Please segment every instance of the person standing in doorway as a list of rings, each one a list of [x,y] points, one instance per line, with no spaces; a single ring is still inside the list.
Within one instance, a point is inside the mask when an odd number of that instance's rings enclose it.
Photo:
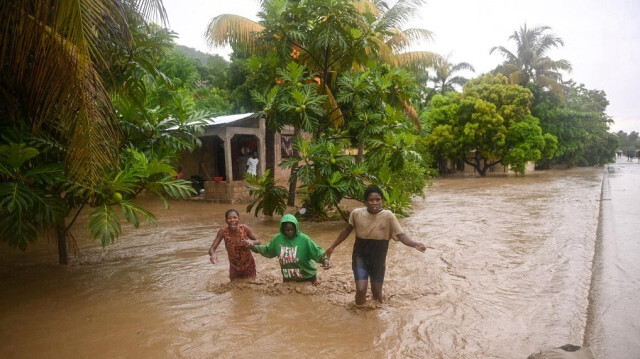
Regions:
[[[247,172],[253,176],[257,176],[257,166],[259,162],[256,152],[252,152],[251,156],[247,161]]]
[[[360,305],[365,304],[368,282],[370,278],[372,297],[379,302],[383,302],[382,288],[384,280],[387,252],[390,238],[397,239],[405,245],[422,252],[431,247],[411,239],[402,229],[396,217],[391,211],[382,209],[382,190],[376,186],[370,186],[365,190],[364,197],[366,207],[356,209],[351,212],[348,224],[340,233],[334,242],[325,252],[325,256],[329,258],[336,247],[346,239],[355,227],[356,235],[352,256],[352,268],[356,285],[355,304]]]

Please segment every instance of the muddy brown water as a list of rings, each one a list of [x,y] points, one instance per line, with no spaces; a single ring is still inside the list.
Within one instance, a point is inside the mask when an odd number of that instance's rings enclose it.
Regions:
[[[257,218],[243,212],[245,206],[175,201],[167,212],[154,202],[145,203],[158,215],[159,225],[144,225],[134,230],[124,223],[125,232],[116,244],[103,249],[87,237],[85,218],[75,225],[79,252],[72,266],[56,266],[56,247],[43,240],[23,254],[3,247],[0,253],[0,358],[230,358],[295,356],[317,358],[524,358],[540,348],[568,344],[582,344],[585,333],[598,225],[603,168],[567,170],[538,172],[523,177],[458,178],[438,179],[426,192],[426,197],[415,199],[413,216],[400,221],[409,235],[436,248],[424,254],[395,242],[390,245],[385,286],[385,304],[370,302],[363,307],[353,307],[354,285],[349,264],[353,235],[334,252],[332,270],[319,270],[320,286],[282,283],[276,260],[255,256],[259,275],[254,281],[229,282],[224,246],[219,247],[221,261],[216,266],[209,263],[207,252],[216,230],[224,224],[223,212],[230,207],[241,209],[241,220],[252,228],[265,243],[277,232],[279,218]],[[326,249],[343,227],[343,222],[315,223],[301,222],[302,230]]]

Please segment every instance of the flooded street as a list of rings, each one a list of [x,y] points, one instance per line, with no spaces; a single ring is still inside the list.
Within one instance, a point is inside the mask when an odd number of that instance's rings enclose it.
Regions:
[[[353,234],[332,254],[333,269],[318,271],[321,286],[283,283],[277,261],[256,255],[257,280],[230,283],[224,245],[219,248],[221,262],[212,266],[207,253],[217,229],[224,225],[224,211],[232,206],[241,211],[241,218],[265,244],[278,231],[278,218],[256,218],[243,212],[246,206],[174,201],[167,212],[157,202],[149,205],[160,221],[157,226],[143,225],[137,231],[124,224],[125,233],[116,244],[103,249],[87,237],[85,217],[74,226],[80,252],[73,266],[58,266],[56,248],[44,239],[24,253],[0,247],[0,358],[231,358],[292,356],[318,358],[525,358],[536,350],[568,344],[582,345],[584,337],[598,358],[638,358],[638,306],[633,304],[640,293],[639,272],[638,181],[640,177],[640,163],[620,164],[599,168],[536,172],[523,177],[449,178],[435,180],[424,199],[415,199],[413,215],[400,222],[411,237],[436,248],[423,254],[398,242],[390,243],[383,305],[369,302],[362,308],[353,307],[355,289],[351,269]],[[301,229],[325,249],[334,241],[344,222],[315,223],[301,222]],[[605,201],[600,212],[601,192]]]

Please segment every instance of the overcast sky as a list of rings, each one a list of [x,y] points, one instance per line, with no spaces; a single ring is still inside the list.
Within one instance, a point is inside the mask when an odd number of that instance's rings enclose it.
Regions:
[[[604,90],[610,103],[607,112],[614,120],[611,130],[628,132],[640,130],[640,0],[428,0],[421,13],[408,27],[418,27],[430,30],[435,34],[435,40],[420,47],[424,49],[451,56],[453,62],[467,62],[474,66],[477,74],[488,72],[503,60],[497,53],[489,54],[491,47],[501,45],[515,51],[515,44],[507,38],[522,25],[526,23],[530,27],[545,25],[551,27],[554,34],[564,40],[565,46],[550,53],[551,58],[570,60],[574,70],[567,77],[591,89]],[[221,14],[234,14],[257,20],[258,0],[164,0],[170,23],[170,28],[178,34],[177,43],[205,52],[227,56],[230,50],[222,48],[208,48],[203,34],[211,18]]]

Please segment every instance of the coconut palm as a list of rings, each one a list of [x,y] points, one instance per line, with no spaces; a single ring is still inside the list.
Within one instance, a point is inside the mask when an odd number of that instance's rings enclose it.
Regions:
[[[422,29],[401,30],[404,23],[414,15],[424,0],[401,0],[391,7],[381,0],[313,0],[305,1],[263,0],[258,15],[260,19],[258,23],[233,15],[220,15],[211,20],[206,33],[207,40],[211,46],[231,45],[235,51],[263,55],[269,53],[268,59],[276,57],[281,65],[293,61],[307,69],[305,76],[317,83],[319,91],[324,99],[324,110],[313,133],[316,137],[330,125],[337,127],[344,125],[345,117],[342,105],[336,100],[339,76],[349,71],[364,73],[371,67],[382,62],[394,67],[401,66],[428,67],[437,55],[426,52],[404,52],[412,42],[431,38],[431,33]],[[394,97],[376,99],[403,109],[417,127],[421,126],[416,111],[410,104],[407,91],[402,87],[390,89]],[[296,177],[297,167],[293,166],[290,179],[289,204],[293,205],[295,199]],[[270,121],[286,121],[275,127],[285,124],[295,125],[297,134],[300,129],[291,116],[267,116]],[[261,97],[264,104],[271,103],[278,90],[271,90]],[[288,81],[275,77],[274,81],[280,85]],[[300,82],[299,87],[305,88],[305,82]],[[308,114],[303,110],[303,119]],[[294,149],[295,157],[300,154]]]
[[[405,23],[415,17],[420,7],[426,4],[426,0],[399,0],[390,8],[386,1],[376,0],[362,0],[360,4],[369,2],[376,7],[365,6],[366,11],[375,17],[370,23],[371,27],[368,34],[369,41],[373,43],[372,47],[377,48],[377,55],[388,64],[424,69],[430,67],[441,58],[438,54],[426,51],[407,51],[411,46],[430,41],[433,37],[432,32],[426,29],[418,28],[403,29]],[[368,55],[372,55],[372,51],[367,48]]]
[[[439,55],[424,51],[406,52],[410,45],[418,41],[431,39],[431,32],[424,29],[400,29],[426,1],[422,0],[401,0],[391,7],[384,1],[372,0],[323,0],[307,1],[303,3],[285,1],[262,0],[259,15],[261,19],[258,23],[236,15],[223,14],[212,19],[207,28],[206,37],[211,46],[231,45],[234,50],[260,53],[276,49],[286,63],[292,59],[306,66],[318,79],[321,89],[326,96],[327,123],[339,125],[344,121],[342,112],[334,96],[337,75],[341,72],[366,67],[370,61],[381,61],[396,66],[409,66],[425,68],[432,65]],[[416,125],[420,126],[417,115],[406,99],[402,99],[403,106]]]
[[[430,95],[434,94],[437,92],[443,95],[447,92],[454,91],[456,90],[456,86],[460,86],[460,87],[470,80],[466,78],[455,74],[464,71],[476,72],[473,66],[466,62],[454,63],[449,62],[449,56],[448,56],[437,61],[433,67],[435,71],[434,75],[428,77],[428,80],[434,83],[434,87]]]
[[[0,3],[0,15],[4,20],[0,37],[0,170],[0,240],[23,249],[41,234],[53,231],[58,240],[60,264],[67,264],[67,241],[70,237],[69,230],[85,206],[92,207],[88,224],[92,234],[105,245],[114,241],[121,232],[120,219],[111,206],[119,205],[126,220],[138,227],[139,216],[154,222],[154,215],[130,201],[143,189],[161,196],[185,197],[195,192],[187,181],[171,179],[173,168],[164,158],[150,157],[132,147],[118,146],[119,134],[110,95],[130,97],[144,85],[141,77],[159,75],[152,67],[154,49],[163,48],[169,35],[165,32],[158,37],[146,36],[135,21],[145,14],[158,13],[162,20],[166,17],[160,0],[131,0],[39,1],[18,0]],[[133,50],[123,57],[119,56],[127,46]],[[189,119],[181,120],[175,125],[188,125]],[[139,35],[148,40],[143,46]],[[144,53],[135,53],[144,47]],[[69,214],[73,218],[67,224]]]
[[[0,117],[5,124],[26,124],[35,134],[40,131],[55,135],[66,147],[65,170],[70,179],[94,186],[103,176],[106,167],[116,163],[118,132],[111,102],[100,75],[106,69],[107,55],[103,51],[106,44],[117,42],[126,43],[131,39],[126,16],[126,11],[134,11],[146,15],[157,14],[156,18],[166,21],[166,14],[160,0],[66,0],[38,1],[26,0],[0,1],[0,16],[3,20],[0,37]]]
[[[515,41],[517,46],[515,53],[502,46],[493,47],[490,52],[498,51],[506,60],[495,71],[507,75],[512,83],[524,85],[531,81],[541,88],[549,88],[560,93],[562,86],[562,75],[560,71],[571,71],[571,64],[565,59],[553,60],[547,56],[548,51],[564,45],[563,39],[548,32],[552,29],[548,26],[541,26],[530,28],[525,24],[512,34],[508,39]]]

